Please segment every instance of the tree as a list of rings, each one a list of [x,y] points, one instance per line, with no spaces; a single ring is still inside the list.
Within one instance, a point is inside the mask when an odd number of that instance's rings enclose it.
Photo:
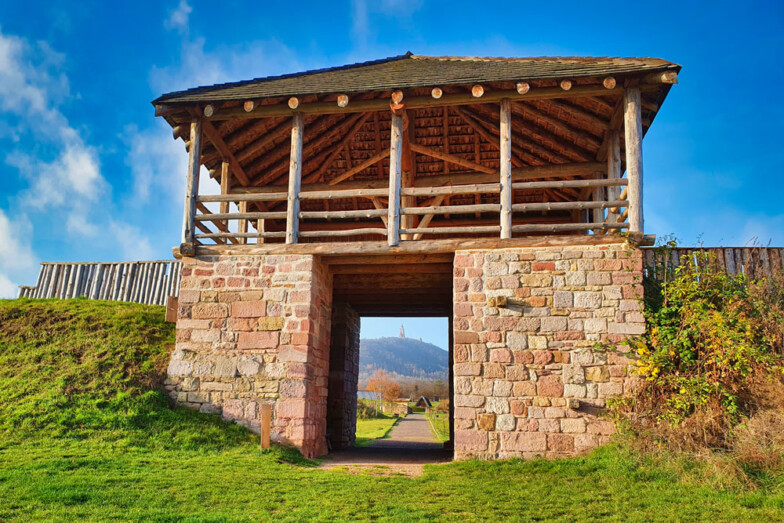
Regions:
[[[401,389],[399,384],[395,381],[383,370],[379,369],[374,374],[369,380],[367,390],[374,392],[385,402],[391,403],[401,396]]]

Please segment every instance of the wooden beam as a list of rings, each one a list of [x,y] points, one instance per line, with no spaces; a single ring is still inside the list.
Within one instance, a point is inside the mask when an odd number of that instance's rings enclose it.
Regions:
[[[428,227],[435,216],[435,214],[431,214],[423,217],[417,227],[417,229],[424,229]],[[434,200],[432,204],[434,206],[438,206],[442,205],[446,197],[445,195],[438,195]],[[418,233],[413,235],[413,240],[420,240],[424,234]]]
[[[582,176],[591,178],[606,173],[606,162],[577,162],[573,163],[530,166],[511,169],[513,183],[530,180]],[[416,178],[414,182],[414,187],[436,187],[454,185],[471,185],[489,183],[497,183],[499,175],[496,170],[491,174],[481,173],[437,175]],[[309,192],[313,191],[377,189],[389,186],[385,180],[364,180],[344,182],[334,186],[327,184],[310,184],[304,188]],[[282,188],[281,186],[236,188],[237,193],[247,193],[268,195],[273,194],[271,198],[276,199]],[[203,201],[217,201],[216,197],[202,197]],[[370,195],[357,195],[360,196],[378,196],[374,193]]]
[[[416,153],[410,146],[416,142],[415,127],[415,120],[414,111],[404,113],[404,118],[402,162],[403,175],[402,178],[402,188],[413,187],[414,180],[416,175],[417,166]],[[401,218],[401,224],[402,228],[410,228],[415,226],[417,217],[403,214]],[[403,195],[401,199],[401,204],[403,208],[414,207],[417,205],[415,196],[409,196]],[[406,235],[401,238],[404,240],[411,239]]]
[[[327,185],[332,186],[339,184],[339,183],[348,179],[361,172],[390,155],[390,151],[386,149],[339,175],[335,178],[326,183]]]
[[[509,99],[503,99],[500,104],[500,124],[499,128],[500,142],[500,204],[501,208],[500,213],[501,238],[506,239],[511,238],[512,232],[512,185],[511,146],[511,103]]]
[[[410,146],[412,151],[446,161],[470,169],[488,174],[495,174],[496,170],[452,154],[442,152],[440,150],[413,143]]]
[[[340,140],[328,155],[319,168],[305,176],[303,180],[307,183],[316,179],[322,179],[326,171],[340,152],[341,148],[345,146],[346,148],[357,132],[371,116],[371,113],[354,115],[348,122],[350,127],[346,134]]]
[[[388,231],[388,246],[397,246],[400,241],[400,209],[401,187],[402,136],[403,132],[403,117],[393,113],[391,119],[391,129],[389,154],[390,158],[389,175]]]
[[[189,153],[189,158],[186,182],[186,189],[184,213],[183,226],[182,243],[188,245],[192,245],[195,240],[194,220],[196,212],[196,199],[198,195],[202,128],[202,118],[195,118],[191,121],[190,132],[190,137],[191,147]]]
[[[203,119],[203,131],[209,140],[218,151],[224,160],[228,161],[234,174],[242,184],[246,185],[249,183],[249,179],[243,168],[223,140],[220,134],[209,120]]]
[[[629,203],[628,209],[629,219],[629,232],[643,232],[643,211],[642,207],[643,189],[642,136],[643,138],[641,114],[641,96],[640,89],[634,85],[626,89],[624,100],[624,118],[627,177],[629,181],[628,189]]]
[[[620,136],[618,131],[613,130],[608,133],[607,177],[610,180],[620,179],[622,174],[621,169],[620,144]],[[618,186],[608,188],[608,199],[615,200],[619,199],[621,188]]]
[[[296,113],[293,118],[291,136],[291,149],[289,169],[289,176],[287,206],[286,229],[286,244],[292,244],[297,243],[298,239],[299,203],[299,194],[301,181],[302,159],[303,129],[303,118],[301,114]]]
[[[570,98],[590,96],[606,96],[622,94],[623,88],[606,89],[602,84],[594,86],[575,86],[567,91],[557,87],[532,88],[522,95],[515,89],[485,92],[481,99],[481,103],[493,103],[505,98],[513,100],[522,99],[530,100],[535,99]],[[389,110],[389,98],[376,98],[376,99],[352,101],[346,108],[340,108],[333,102],[300,103],[296,110],[304,115],[327,114],[340,114]],[[294,111],[286,104],[271,104],[269,105],[259,105],[250,112],[246,112],[243,107],[217,109],[211,120],[223,120],[237,118],[255,118],[279,116],[290,116]],[[445,94],[440,99],[434,99],[430,94],[406,99],[405,104],[408,109],[476,104],[478,99],[469,92]]]
[[[367,255],[399,255],[453,253],[458,250],[512,248],[559,246],[598,245],[620,244],[626,241],[622,236],[604,235],[599,236],[580,234],[579,235],[533,236],[508,239],[493,238],[432,240],[427,242],[415,241],[401,242],[399,246],[390,246],[387,242],[379,241],[346,242],[336,243],[266,244],[196,246],[196,255],[254,255],[277,254],[308,254],[328,256]],[[175,256],[182,255],[175,251]]]

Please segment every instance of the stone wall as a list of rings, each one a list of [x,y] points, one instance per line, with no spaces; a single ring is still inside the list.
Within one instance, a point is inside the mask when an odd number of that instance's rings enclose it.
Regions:
[[[184,257],[179,300],[176,346],[168,370],[167,390],[179,403],[204,412],[220,414],[224,419],[233,420],[255,431],[259,431],[259,404],[266,401],[273,406],[272,438],[276,441],[295,445],[308,457],[325,454],[327,381],[331,315],[331,276],[319,259],[310,255],[267,256]]]
[[[327,409],[327,433],[332,449],[348,448],[354,446],[356,435],[357,394],[359,367],[360,339],[360,317],[349,304],[333,304],[331,335],[331,345],[329,353],[329,379]]]
[[[642,260],[640,251],[622,244],[602,246],[580,246],[456,252],[454,263],[454,358],[455,458],[460,459],[475,457],[486,459],[541,456],[554,457],[573,455],[606,442],[614,431],[613,423],[598,416],[608,397],[622,393],[634,383],[627,375],[628,347],[621,344],[615,351],[595,347],[601,342],[622,342],[629,336],[645,332],[640,300]],[[498,296],[507,296],[507,307],[487,306]]]

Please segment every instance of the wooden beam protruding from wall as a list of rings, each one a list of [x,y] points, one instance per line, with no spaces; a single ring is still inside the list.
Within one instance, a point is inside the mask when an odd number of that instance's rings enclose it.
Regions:
[[[627,190],[629,203],[628,209],[629,227],[629,232],[643,232],[643,210],[642,206],[643,190],[642,132],[641,105],[641,95],[639,87],[631,86],[626,89],[624,100],[624,122],[627,177],[629,181]]]
[[[296,113],[293,118],[291,136],[291,151],[289,167],[289,177],[288,184],[286,234],[285,243],[290,244],[297,243],[298,239],[299,219],[299,194],[301,181],[302,161],[303,129],[303,118],[301,114]]]

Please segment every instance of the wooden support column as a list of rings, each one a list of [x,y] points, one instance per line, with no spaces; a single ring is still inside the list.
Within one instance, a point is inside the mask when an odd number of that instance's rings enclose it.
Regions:
[[[286,244],[298,243],[299,223],[299,194],[301,181],[302,161],[303,129],[303,118],[300,113],[296,113],[293,118],[291,134],[291,147],[289,171],[289,178],[287,202]]]
[[[512,178],[511,173],[512,169],[511,160],[511,103],[509,99],[502,99],[500,105],[500,207],[501,205],[500,215],[501,239],[508,239],[512,237]]]
[[[641,95],[639,87],[633,86],[626,89],[624,97],[624,116],[626,163],[628,183],[628,198],[629,204],[628,208],[629,232],[643,232],[643,210],[642,206],[643,192],[642,134],[641,104]]]
[[[221,165],[221,176],[220,180],[221,194],[224,195],[230,194],[231,190],[231,178],[230,165],[228,161],[224,160]],[[230,202],[226,201],[227,202],[220,202],[220,214],[228,214],[230,211]],[[228,231],[228,220],[221,221]]]
[[[401,187],[402,147],[403,119],[402,115],[392,113],[391,117],[389,181],[388,220],[388,245],[393,246],[398,246],[400,239],[400,209]]]
[[[608,132],[607,179],[621,179],[620,137],[618,131],[613,130]],[[621,190],[619,186],[608,187],[608,200],[613,201],[619,200]]]
[[[196,199],[198,195],[199,173],[200,165],[202,125],[200,118],[194,118],[191,123],[190,130],[190,144],[188,168],[187,175],[183,227],[182,244],[189,246],[193,245],[195,240],[194,236],[195,232],[194,220],[196,211]],[[183,254],[187,254],[189,250],[187,246],[183,251]]]
[[[238,233],[243,234],[248,232],[248,219],[238,219]],[[238,207],[239,213],[244,214],[248,212],[248,201],[242,201],[238,203]],[[247,244],[247,238],[240,236],[237,238],[239,244]]]

